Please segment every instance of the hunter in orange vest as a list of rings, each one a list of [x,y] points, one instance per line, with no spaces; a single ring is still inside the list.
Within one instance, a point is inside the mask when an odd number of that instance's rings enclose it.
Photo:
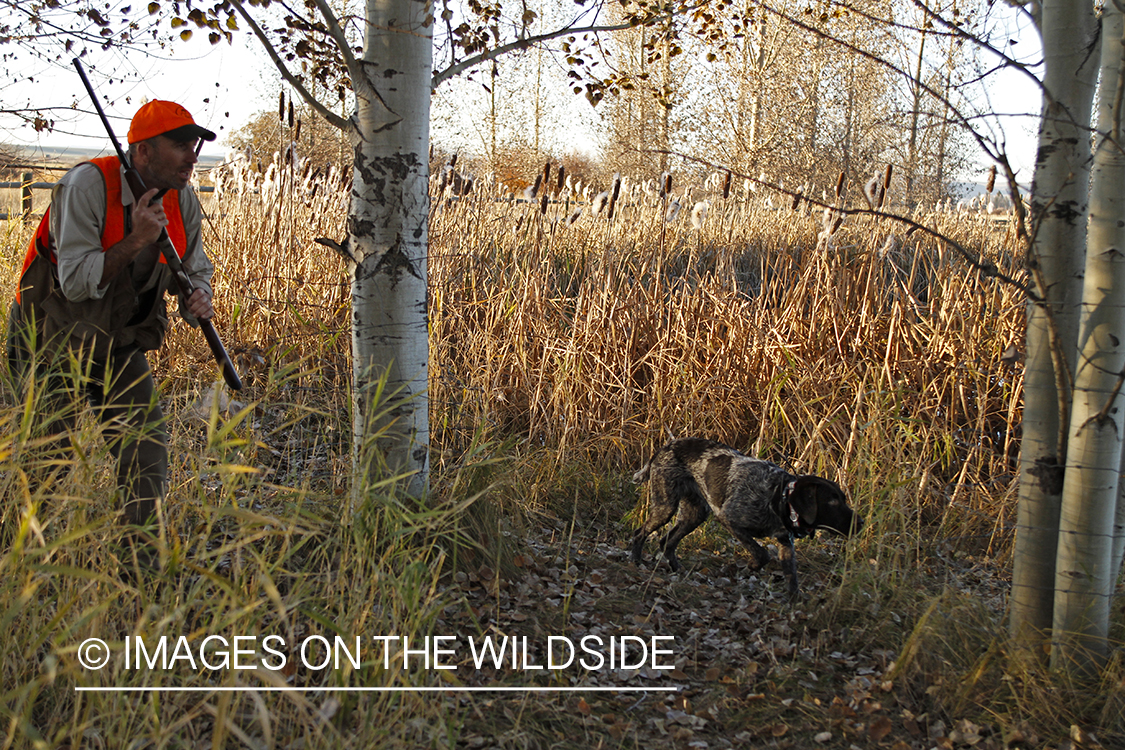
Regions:
[[[71,169],[56,185],[49,208],[29,246],[8,326],[8,357],[13,370],[25,384],[40,384],[27,392],[45,400],[35,405],[50,447],[41,458],[43,466],[57,465],[70,446],[78,394],[86,397],[105,428],[105,438],[118,463],[118,483],[124,503],[125,522],[140,527],[150,523],[167,484],[167,434],[145,351],[160,348],[169,323],[164,295],[172,285],[171,274],[156,243],[164,228],[196,289],[191,298],[179,300],[183,317],[193,324],[212,316],[210,277],[214,269],[201,247],[201,208],[190,186],[198,140],[214,140],[215,134],[197,125],[184,107],[159,99],[144,105],[134,116],[128,134],[129,158],[149,189],[143,196],[133,196],[123,182],[123,172],[117,156],[99,158]],[[49,501],[51,484],[45,471],[36,490],[41,501]],[[88,365],[72,373],[68,363],[74,360]],[[138,544],[129,544],[124,550],[136,559]],[[139,530],[129,540],[148,536]],[[153,200],[164,189],[163,200]]]

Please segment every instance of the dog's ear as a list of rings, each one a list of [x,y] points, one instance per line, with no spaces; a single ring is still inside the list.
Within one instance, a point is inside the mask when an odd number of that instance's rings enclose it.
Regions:
[[[798,515],[803,525],[811,527],[816,525],[819,504],[818,495],[821,486],[819,478],[809,475],[805,475],[797,478],[793,483],[793,487],[789,498],[791,507]]]

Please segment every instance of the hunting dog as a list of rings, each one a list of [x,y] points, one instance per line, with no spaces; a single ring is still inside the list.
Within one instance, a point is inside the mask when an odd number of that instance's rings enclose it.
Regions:
[[[719,442],[697,438],[683,438],[666,443],[633,478],[637,484],[652,479],[649,518],[632,538],[632,561],[639,565],[646,538],[678,514],[675,526],[658,543],[673,571],[680,569],[675,550],[680,541],[705,521],[711,511],[753,555],[756,570],[770,562],[770,554],[755,539],[772,536],[780,542],[779,562],[788,579],[790,596],[794,598],[799,590],[793,539],[815,535],[816,529],[825,529],[846,536],[859,532],[864,520],[850,509],[844,491],[833,481],[810,475],[794,476],[771,462],[749,457]]]

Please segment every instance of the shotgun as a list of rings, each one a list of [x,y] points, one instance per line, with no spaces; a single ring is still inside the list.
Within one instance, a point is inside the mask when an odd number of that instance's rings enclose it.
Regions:
[[[74,57],[73,63],[105,128],[124,170],[125,179],[132,194],[138,198],[148,191],[138,170],[133,168],[115,136],[91,84],[79,59]],[[210,320],[198,320],[199,326],[210,347],[216,361],[220,366],[224,379],[229,388],[236,391],[241,390],[242,382],[216,330]],[[184,270],[179,256],[169,239],[166,231],[163,229],[157,244],[171,272],[181,298],[185,300],[195,291],[195,287]],[[161,191],[152,200],[160,200],[165,191]]]

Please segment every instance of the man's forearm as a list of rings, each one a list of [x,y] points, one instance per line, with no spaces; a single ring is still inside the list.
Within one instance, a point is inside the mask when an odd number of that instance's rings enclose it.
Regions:
[[[98,288],[105,289],[146,247],[134,234],[130,234],[107,250],[103,256],[103,269]]]

